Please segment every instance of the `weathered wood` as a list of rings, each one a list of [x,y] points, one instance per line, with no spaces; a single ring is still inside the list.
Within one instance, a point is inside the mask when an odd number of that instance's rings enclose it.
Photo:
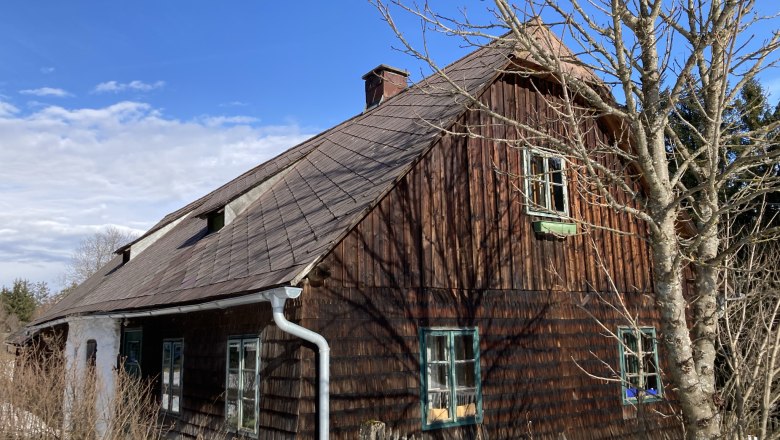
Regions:
[[[282,332],[273,324],[269,303],[222,311],[203,312],[167,317],[134,319],[127,322],[126,327],[142,328],[143,338],[141,370],[144,377],[153,381],[154,394],[159,400],[162,342],[165,338],[181,338],[183,342],[183,357],[181,414],[175,417],[176,422],[171,428],[183,438],[231,438],[225,429],[224,401],[226,354],[227,341],[230,336],[243,335],[257,335],[261,341],[260,408],[259,431],[260,438],[295,438],[298,422],[298,396],[300,392],[300,370],[299,353],[301,341]],[[298,313],[292,301],[286,312],[293,317]]]
[[[576,186],[585,184],[573,176],[568,181],[572,217],[625,232],[626,236],[603,230],[560,239],[536,235],[522,195],[523,169],[521,150],[507,142],[494,143],[487,139],[445,135],[331,254],[349,260],[349,247],[361,248],[358,271],[375,271],[353,275],[364,282],[356,286],[329,280],[321,288],[307,287],[303,297],[307,305],[304,324],[323,333],[329,341],[339,341],[332,347],[333,438],[351,438],[365,420],[385,420],[409,435],[420,435],[420,400],[419,329],[423,327],[478,327],[480,339],[485,432],[493,438],[533,435],[599,438],[644,435],[646,426],[624,418],[618,384],[599,382],[584,375],[579,367],[609,377],[614,373],[605,367],[619,364],[616,341],[604,337],[601,327],[583,311],[581,303],[611,329],[625,323],[623,316],[587,294],[594,291],[611,292],[609,273],[619,294],[625,294],[630,308],[649,324],[658,318],[646,296],[628,295],[650,278],[645,262],[647,248],[640,239],[640,224],[625,215],[608,211],[589,191],[578,191]],[[565,136],[564,126],[528,79],[507,78],[496,83],[482,98],[487,105],[512,117],[533,121]],[[512,140],[522,136],[473,111],[465,113],[455,125],[478,133]],[[314,386],[303,386],[299,434],[304,437],[314,434]],[[591,144],[607,135],[600,126],[592,123],[584,128]],[[452,438],[467,438],[467,428],[442,431]],[[304,376],[313,385],[315,368],[303,367]],[[313,351],[305,351],[303,365],[314,365]],[[613,158],[602,158],[604,166],[619,166]],[[539,90],[549,94],[555,90],[540,83]],[[665,438],[671,431],[657,430],[656,438]],[[672,426],[659,419],[653,419],[653,426]]]

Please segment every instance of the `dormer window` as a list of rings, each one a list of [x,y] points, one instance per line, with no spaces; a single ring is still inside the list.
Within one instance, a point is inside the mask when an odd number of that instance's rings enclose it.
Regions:
[[[129,246],[128,248],[123,250],[122,253],[122,264],[125,264],[130,261],[131,255],[131,249]]]
[[[217,211],[213,211],[207,215],[207,233],[210,234],[218,231],[224,227],[225,223],[225,213],[224,208]]]

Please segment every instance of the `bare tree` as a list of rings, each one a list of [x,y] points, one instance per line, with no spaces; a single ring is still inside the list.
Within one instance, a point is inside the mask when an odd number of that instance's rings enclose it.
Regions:
[[[774,167],[780,153],[769,141],[777,122],[747,131],[730,129],[733,105],[744,85],[777,60],[778,32],[763,41],[753,41],[752,27],[764,18],[755,14],[753,0],[690,0],[677,2],[658,0],[527,0],[517,7],[506,0],[494,0],[493,22],[477,25],[456,17],[443,17],[425,6],[413,7],[396,0],[376,1],[376,6],[410,55],[422,60],[446,79],[448,89],[467,98],[468,105],[514,133],[513,139],[491,139],[518,147],[548,150],[566,159],[566,172],[575,174],[581,191],[588,191],[588,200],[641,220],[646,226],[654,271],[655,303],[661,317],[661,336],[669,361],[668,371],[679,400],[688,439],[709,439],[721,436],[721,410],[715,370],[720,284],[727,259],[745,244],[771,240],[780,232],[776,225],[733,236],[723,228],[723,218],[749,210],[761,196],[778,191],[778,174],[765,171]],[[392,18],[399,9],[422,20],[423,28],[462,38],[467,44],[509,46],[515,50],[507,61],[518,61],[500,74],[552,80],[559,86],[559,96],[545,104],[554,111],[559,134],[535,121],[517,120],[487,106],[435,63],[424,46],[416,48]],[[592,146],[586,128],[588,119],[610,126],[615,135]],[[683,100],[701,116],[694,125],[678,111]],[[560,39],[566,40],[576,53],[566,50]],[[685,279],[687,269],[694,275],[692,284]],[[641,191],[628,183],[641,180]],[[724,197],[726,187],[737,188]],[[491,33],[501,28],[503,35]],[[548,18],[544,25],[538,17]]]
[[[111,260],[115,256],[114,252],[123,245],[135,239],[138,235],[131,232],[121,230],[113,226],[109,226],[104,229],[82,240],[72,255],[66,271],[65,278],[66,284],[71,285],[76,285],[81,283],[92,275]]]
[[[721,327],[719,332],[720,356],[722,360],[719,373],[722,394],[727,410],[724,415],[724,434],[730,438],[744,438],[753,433],[763,440],[780,438],[780,341],[780,273],[777,269],[780,264],[780,242],[751,242],[743,243],[733,255],[729,256],[722,277]],[[730,232],[740,227],[736,221],[729,221],[725,229]],[[760,215],[766,212],[766,203],[758,207]],[[757,222],[751,226],[754,231],[762,226],[762,222]],[[724,239],[725,243],[734,238],[729,234]]]

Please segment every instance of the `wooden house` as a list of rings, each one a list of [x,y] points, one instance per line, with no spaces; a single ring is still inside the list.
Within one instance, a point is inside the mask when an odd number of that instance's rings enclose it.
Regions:
[[[98,350],[92,361],[109,369],[123,366],[155,379],[162,414],[172,420],[181,437],[232,435],[265,439],[356,438],[362,423],[378,419],[399,432],[426,438],[678,438],[672,395],[660,369],[665,362],[657,316],[653,306],[651,266],[642,223],[593,203],[574,176],[566,174],[566,161],[551,152],[490,139],[512,139],[516,134],[453,91],[453,85],[435,74],[407,88],[406,72],[381,65],[366,75],[366,111],[296,146],[169,215],[140,238],[119,250],[116,258],[27,328],[30,336],[47,327],[66,330],[69,361],[77,368],[85,362],[88,343]],[[553,80],[512,73],[512,66],[529,63],[508,44],[493,44],[475,51],[445,68],[447,75],[486,105],[506,116],[544,125],[554,119],[548,103],[561,98]],[[621,296],[642,327],[630,329],[622,315],[597,298],[597,293]],[[609,125],[593,120],[588,131],[592,141],[610,138]],[[278,324],[285,319],[310,332],[307,340]],[[606,227],[584,231],[579,221]],[[486,137],[462,136],[468,130]]]

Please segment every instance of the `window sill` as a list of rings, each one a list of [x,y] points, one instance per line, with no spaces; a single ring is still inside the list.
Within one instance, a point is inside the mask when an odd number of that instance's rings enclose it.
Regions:
[[[423,431],[427,431],[439,429],[449,428],[462,426],[475,425],[481,423],[481,417],[475,416],[467,417],[463,418],[456,421],[449,421],[433,422],[423,426]]]
[[[547,235],[553,235],[557,237],[564,237],[578,234],[577,233],[577,227],[576,223],[572,223],[552,221],[533,221],[533,227],[536,234]]]

